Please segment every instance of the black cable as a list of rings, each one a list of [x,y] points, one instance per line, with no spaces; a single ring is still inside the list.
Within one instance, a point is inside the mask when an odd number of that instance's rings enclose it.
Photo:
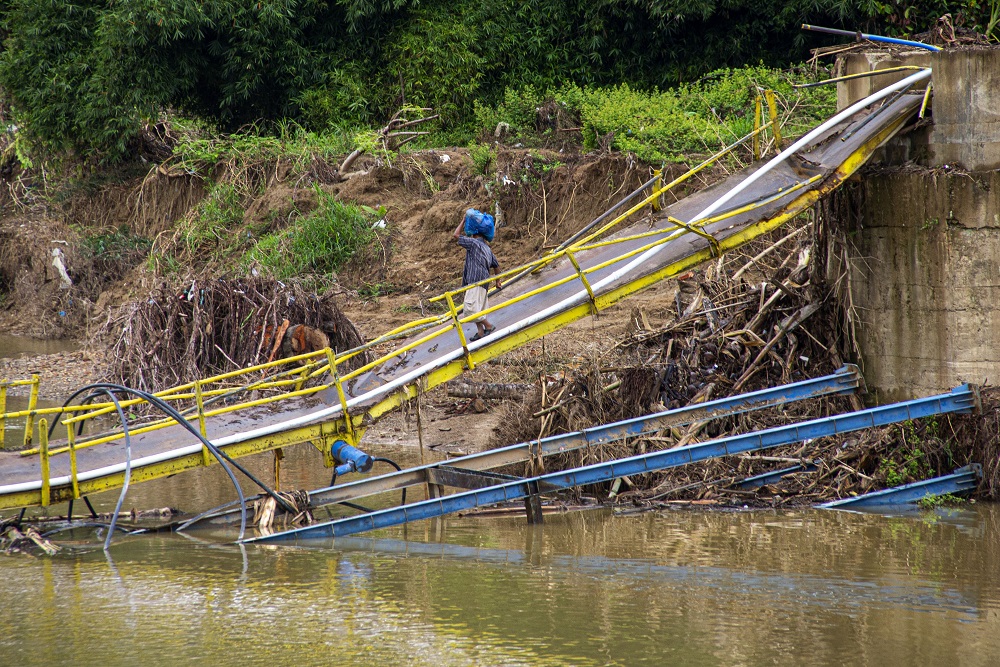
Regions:
[[[130,484],[131,474],[131,438],[126,417],[118,399],[112,391],[108,389],[102,389],[102,392],[106,394],[114,404],[122,424],[123,433],[125,439],[126,457],[123,487],[111,518],[110,526],[105,540],[104,547],[105,552],[109,549],[111,541],[116,525],[118,516]]]
[[[361,511],[365,513],[370,513],[374,511],[373,509],[354,503],[347,501],[342,501],[337,504],[353,509]]]
[[[373,461],[380,462],[378,461],[385,462],[393,466],[397,471],[401,471],[403,469],[396,462],[392,460],[385,457],[374,457]],[[401,500],[400,504],[401,506],[406,504],[406,488],[404,487],[401,491]]]
[[[95,389],[108,389],[120,391],[140,397],[175,419],[181,427],[185,428],[195,436],[217,459],[230,478],[236,490],[240,501],[241,511],[241,526],[239,539],[243,539],[246,523],[246,504],[244,495],[238,481],[226,462],[234,463],[230,457],[220,450],[206,438],[185,419],[172,407],[157,397],[143,391],[112,383],[96,383],[84,387],[77,391],[68,400],[72,399],[88,390]],[[248,474],[241,466],[237,466],[243,472],[256,481],[254,477]]]
[[[108,383],[99,383],[93,386],[107,385],[115,387],[119,387],[123,390],[134,394],[144,399],[151,404],[158,407],[194,435],[208,448],[216,452],[230,464],[246,476],[266,493],[275,499],[285,512],[292,513],[296,511],[286,500],[260,480],[248,470],[210,442],[187,420],[174,408],[160,398],[146,392],[118,385],[112,385]]]

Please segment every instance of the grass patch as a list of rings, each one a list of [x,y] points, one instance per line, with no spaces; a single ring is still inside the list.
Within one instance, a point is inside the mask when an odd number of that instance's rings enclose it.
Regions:
[[[102,282],[120,279],[133,267],[143,261],[149,254],[153,244],[150,239],[134,234],[128,227],[123,225],[116,231],[87,235],[82,238],[81,245],[91,258],[94,274],[101,277]]]
[[[243,223],[244,212],[239,193],[232,183],[215,183],[210,186],[205,198],[199,203],[193,214],[184,220],[178,230],[180,240],[186,250],[193,255],[197,255],[210,252],[220,246],[220,242],[232,237],[230,233]]]
[[[257,193],[274,171],[279,162],[292,174],[301,174],[313,166],[317,160],[336,165],[339,159],[357,147],[359,133],[335,127],[321,132],[309,131],[292,121],[284,121],[276,124],[270,132],[266,128],[253,126],[235,134],[220,134],[204,124],[185,119],[172,119],[172,126],[178,136],[169,167],[210,179],[220,173],[225,174],[225,180],[235,187],[241,196]]]
[[[373,224],[384,215],[384,211],[339,202],[331,195],[316,187],[318,206],[312,213],[297,218],[284,230],[263,236],[252,250],[246,253],[241,262],[242,270],[249,272],[258,266],[265,274],[280,280],[302,275],[320,275],[332,273],[359,252],[367,248],[377,240]]]

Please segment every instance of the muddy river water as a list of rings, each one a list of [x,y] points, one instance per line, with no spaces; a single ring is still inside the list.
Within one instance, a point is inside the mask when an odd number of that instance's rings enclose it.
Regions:
[[[547,515],[543,526],[528,526],[522,516],[445,518],[382,531],[365,537],[317,540],[292,546],[233,546],[234,530],[202,529],[188,535],[168,534],[118,536],[106,554],[92,532],[63,537],[64,549],[54,557],[0,556],[0,665],[433,665],[859,665],[1000,665],[1000,506],[969,502],[960,507],[882,515],[817,510],[721,512],[684,508],[625,516],[602,510]],[[228,479],[216,468],[133,486],[124,507],[203,509],[234,498]],[[287,450],[283,488],[320,487],[330,476],[309,444]],[[418,457],[414,449],[373,445],[373,452],[412,466]],[[254,470],[267,479],[270,456],[251,459]],[[101,509],[113,506],[118,492],[94,498]]]
[[[725,512],[683,509],[626,516],[600,510],[547,515],[543,526],[528,527],[523,517],[446,517],[357,538],[323,539],[293,546],[234,547],[232,531],[203,530],[184,536],[173,534],[121,536],[106,553],[87,535],[54,557],[0,556],[0,665],[434,665],[944,665],[997,665],[1000,652],[1000,506],[976,502],[959,507],[887,516],[818,510]],[[125,507],[153,507],[163,503],[202,507],[233,496],[213,470],[135,486]],[[98,503],[106,508],[117,496],[107,493]]]

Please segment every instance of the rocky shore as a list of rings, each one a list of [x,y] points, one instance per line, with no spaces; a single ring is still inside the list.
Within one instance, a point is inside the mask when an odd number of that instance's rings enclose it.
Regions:
[[[34,373],[40,376],[39,395],[41,399],[53,401],[63,401],[80,387],[99,380],[102,363],[101,355],[86,351],[75,351],[33,356],[0,359],[0,381],[11,381],[29,379]],[[12,396],[27,396],[31,390],[29,386],[9,387],[8,394]]]

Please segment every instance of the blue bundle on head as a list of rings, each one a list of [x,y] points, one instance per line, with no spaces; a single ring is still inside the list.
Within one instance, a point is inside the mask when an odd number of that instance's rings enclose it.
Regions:
[[[471,236],[476,234],[480,234],[488,241],[492,241],[495,234],[495,224],[493,216],[471,208],[467,210],[464,222],[464,230],[466,235]]]

